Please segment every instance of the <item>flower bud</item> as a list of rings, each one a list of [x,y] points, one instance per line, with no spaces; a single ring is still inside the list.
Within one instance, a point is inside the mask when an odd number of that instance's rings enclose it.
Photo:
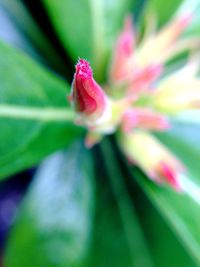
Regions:
[[[120,81],[125,79],[128,77],[130,70],[127,65],[131,55],[132,55],[134,47],[135,39],[135,35],[134,30],[132,25],[132,21],[131,17],[128,16],[125,21],[124,29],[119,36],[116,45],[114,49],[114,53],[110,72],[110,80],[114,82]]]
[[[155,138],[151,135],[142,131],[137,130],[130,134],[120,134],[119,140],[121,148],[124,152],[130,161],[131,160],[139,166],[149,177],[151,179],[160,184],[164,183],[168,184],[178,191],[181,190],[179,179],[179,174],[181,174],[184,169],[182,165],[170,151]]]
[[[135,73],[131,82],[131,84],[128,89],[128,93],[131,94],[140,94],[140,93],[150,89],[152,87],[152,83],[161,75],[163,69],[162,65],[158,64],[153,64],[148,66],[147,66],[144,68],[143,68],[140,70],[135,69]]]
[[[73,105],[75,110],[80,116],[80,123],[82,119],[83,124],[97,124],[101,121],[107,120],[110,115],[109,101],[105,93],[98,83],[94,80],[92,70],[89,64],[86,60],[80,59],[76,66],[76,70],[72,84],[71,94],[69,98]]]
[[[157,64],[151,64],[138,72],[135,76],[133,82],[138,83],[142,82],[146,83],[150,83],[157,79],[160,75],[163,69],[162,65]]]
[[[131,132],[133,129],[138,128],[148,129],[160,131],[165,130],[169,128],[169,124],[167,120],[164,116],[157,113],[149,109],[145,108],[133,108],[126,110],[122,118],[122,128],[124,132]]]
[[[177,17],[164,27],[155,35],[154,35],[144,42],[139,49],[137,54],[136,55],[136,60],[140,67],[144,66],[154,63],[159,64],[159,63],[163,63],[163,60],[168,60],[165,56],[166,52],[170,49],[173,49],[173,46],[181,34],[186,28],[189,24],[192,18],[191,14],[188,14],[183,16]]]
[[[194,77],[189,77],[181,75],[174,75],[162,81],[159,83],[157,91],[156,89],[154,95],[153,99],[154,105],[155,106],[157,110],[168,113],[174,113],[183,111],[187,109],[196,109],[200,108],[200,80]]]

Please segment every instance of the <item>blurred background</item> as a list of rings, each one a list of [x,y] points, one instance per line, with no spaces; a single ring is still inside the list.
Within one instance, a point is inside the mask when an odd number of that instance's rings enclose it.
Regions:
[[[56,74],[65,79],[70,83],[72,79],[74,70],[74,65],[71,58],[67,53],[62,44],[59,40],[46,11],[41,1],[21,0],[0,0],[0,38],[13,46],[21,49],[38,61],[55,72]],[[181,267],[181,261],[185,261],[185,266],[192,267],[189,256],[183,253],[183,249],[178,239],[172,233],[168,226],[138,186],[133,182],[126,181],[135,205],[137,215],[140,217],[140,223],[144,231],[145,236],[149,244],[151,244],[150,249],[154,256],[157,262],[159,267]],[[22,172],[0,183],[0,257],[2,257],[9,231],[12,228],[18,208],[28,188],[38,167]],[[134,17],[136,20],[144,4],[145,0],[136,0],[134,7]],[[174,266],[170,265],[172,257],[177,257],[178,261],[180,265]],[[116,208],[116,204],[114,201],[110,205],[111,210]],[[166,259],[162,266],[159,265],[160,260],[162,257]],[[120,222],[118,224],[116,232],[120,234]],[[101,176],[104,177],[100,182],[104,186],[105,173]],[[172,12],[170,5],[165,14]],[[97,163],[97,169],[100,170],[103,166]],[[169,252],[168,249],[173,242],[173,247]],[[114,226],[109,225],[111,233]],[[108,191],[105,195],[110,193],[111,189],[107,189]],[[163,239],[167,239],[163,246]],[[109,219],[110,214],[105,214]],[[31,35],[28,29],[31,28]],[[151,225],[155,226],[151,230]],[[159,234],[157,230],[159,227]],[[109,258],[108,253],[106,256]]]

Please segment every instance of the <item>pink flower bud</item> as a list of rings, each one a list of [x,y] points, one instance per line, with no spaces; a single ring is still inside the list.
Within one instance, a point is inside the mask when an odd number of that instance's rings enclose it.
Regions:
[[[174,53],[173,52],[174,46],[175,45],[177,40],[190,23],[192,16],[191,14],[187,14],[187,15],[176,17],[162,28],[161,29],[161,30],[154,35],[150,36],[144,43],[142,43],[137,52],[135,56],[135,59],[137,63],[140,67],[143,67],[153,63],[164,63],[169,58],[165,56],[168,55],[168,51],[170,51],[169,55]]]
[[[157,79],[160,75],[163,69],[162,65],[158,64],[152,64],[148,66],[143,69],[135,76],[134,80],[135,82],[139,82],[144,81],[142,82],[150,83]]]
[[[89,120],[94,121],[100,118],[103,114],[107,107],[108,101],[107,97],[102,88],[97,83],[94,79],[93,76],[92,70],[89,63],[85,59],[80,59],[76,66],[76,70],[72,84],[72,90],[71,94],[69,98],[73,104],[76,111],[83,117]]]
[[[152,64],[148,66],[147,66],[140,70],[135,70],[131,84],[131,85],[128,89],[128,93],[131,94],[138,94],[145,91],[146,90],[151,88],[152,87],[152,83],[159,77],[163,70],[163,66],[160,64]]]
[[[193,18],[193,14],[191,13],[187,13],[189,14],[185,14],[177,18],[174,22],[174,34],[176,38],[186,29],[191,22]]]
[[[119,136],[119,143],[121,148],[129,160],[129,161],[133,162],[139,166],[149,177],[151,179],[159,184],[167,183],[175,189],[175,190],[180,191],[181,189],[180,179],[180,175],[185,171],[183,166],[179,160],[163,145],[152,135],[146,132],[138,130],[136,130],[132,133],[124,133]]]
[[[141,128],[155,130],[161,131],[169,128],[169,124],[167,120],[164,116],[157,113],[149,109],[145,108],[134,108],[136,109],[131,108],[133,109],[128,109],[124,114],[122,118],[122,128],[124,132],[129,132],[133,130],[135,128]]]
[[[162,179],[167,180],[165,181],[169,184],[178,191],[181,191],[181,186],[178,180],[177,174],[176,172],[171,166],[164,162],[160,162],[159,167],[158,166],[159,172],[158,170],[160,177],[161,175]]]
[[[134,30],[132,24],[132,20],[130,16],[129,16],[125,18],[124,29],[119,36],[116,45],[114,49],[114,53],[110,72],[110,79],[115,82],[120,81],[127,78],[127,77],[130,73],[129,74],[129,69],[127,65],[131,55],[133,54],[134,45],[135,41],[135,35]]]

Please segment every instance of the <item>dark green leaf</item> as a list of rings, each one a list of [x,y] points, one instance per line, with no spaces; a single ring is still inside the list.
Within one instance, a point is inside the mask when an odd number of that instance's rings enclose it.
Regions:
[[[0,33],[2,32],[10,37],[8,38],[14,40],[16,45],[18,45],[18,37],[15,41],[17,31],[17,38],[19,34],[23,42],[20,42],[20,47],[24,48],[24,46],[27,42],[25,49],[35,57],[38,58],[44,62],[49,64],[53,67],[57,69],[59,72],[64,73],[64,69],[67,69],[63,61],[59,56],[57,52],[46,37],[33,18],[23,2],[22,1],[10,0],[8,1],[4,0],[0,0],[0,10],[3,9],[4,13],[8,15],[9,23],[8,27],[5,31],[6,25],[0,29]],[[9,35],[10,23],[13,29]],[[39,51],[44,57],[38,55]]]
[[[60,1],[43,0],[46,6],[53,23],[67,51],[69,51],[75,62],[80,57],[84,57],[91,61],[94,69],[95,76],[100,80],[105,69],[105,64],[107,60],[108,52],[111,50],[113,42],[119,30],[122,26],[122,21],[125,15],[130,9],[131,0],[119,0],[117,1],[113,0],[109,1],[105,0],[78,0],[70,1],[66,0]]]
[[[134,171],[133,174],[143,189],[164,216],[187,250],[199,265],[200,263],[200,236],[199,225],[200,203],[199,198],[200,186],[200,169],[199,165],[200,159],[199,132],[199,128],[194,127],[194,125],[186,126],[177,123],[168,133],[158,135],[161,141],[171,148],[176,155],[183,161],[188,170],[188,177],[190,185],[186,188],[187,194],[185,193],[179,194],[170,189],[164,187],[160,187],[152,182],[137,170]]]
[[[0,81],[0,129],[0,176],[1,178],[20,170],[31,166],[37,163],[48,154],[66,145],[74,140],[80,133],[80,129],[74,126],[72,122],[74,115],[69,106],[66,99],[66,93],[69,92],[69,86],[54,75],[45,70],[19,51],[13,49],[0,42]]]
[[[154,207],[150,202],[142,191],[138,187],[135,183],[133,183],[134,197],[136,204],[136,206],[140,221],[142,227],[149,245],[149,249],[153,258],[155,262],[155,267],[166,267],[173,266],[180,267],[178,266],[185,267],[197,267],[189,255],[186,251],[181,243],[174,234],[171,230],[167,223],[158,211]]]
[[[138,221],[137,214],[136,216],[134,205],[130,196],[129,197],[129,192],[120,167],[119,168],[119,163],[111,145],[108,139],[104,139],[100,146],[105,162],[105,164],[113,192],[116,199],[120,217],[123,225],[123,229],[128,246],[131,256],[132,263],[131,266],[138,267],[152,267],[153,265],[149,251],[147,246],[146,241],[143,235],[143,232]]]
[[[12,19],[11,18],[8,12],[1,4],[1,1],[0,4],[0,25],[4,25],[0,28],[0,39],[4,40],[4,41],[13,45],[14,46],[18,47],[23,50],[30,55],[38,60],[38,61],[41,60],[41,56],[40,58],[30,41],[28,39],[16,25]]]
[[[95,218],[93,238],[93,242],[91,248],[90,256],[86,265],[88,267],[112,267],[110,266],[119,267],[132,267],[132,255],[130,251],[126,236],[121,219],[119,213],[116,202],[113,197],[112,193],[109,187],[104,174],[99,174],[99,180],[97,194],[96,214]]]
[[[37,173],[28,193],[23,202],[16,225],[10,235],[5,258],[5,267],[58,267],[78,267],[83,266],[90,244],[90,236],[93,218],[94,192],[94,185],[92,163],[89,153],[79,143],[73,144],[68,152],[61,152],[46,160]]]

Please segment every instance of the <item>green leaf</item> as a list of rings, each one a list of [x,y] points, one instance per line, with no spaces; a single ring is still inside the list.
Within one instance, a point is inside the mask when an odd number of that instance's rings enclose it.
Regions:
[[[200,157],[199,134],[199,128],[192,126],[194,125],[186,126],[181,124],[177,124],[167,133],[157,135],[165,145],[166,144],[183,162],[188,170],[188,178],[187,182],[188,188],[186,189],[187,193],[178,194],[171,189],[164,187],[160,187],[153,183],[136,169],[133,171],[133,175],[161,213],[169,223],[172,228],[187,250],[198,264],[200,264],[200,236],[199,225],[200,203],[199,199],[200,185],[200,176],[199,167]]]
[[[64,64],[63,60],[51,44],[51,43],[46,37],[33,18],[23,2],[22,1],[10,0],[8,1],[4,0],[0,0],[0,10],[2,9],[8,16],[9,21],[13,28],[13,32],[17,32],[17,33],[24,42],[20,42],[20,43],[24,49],[24,43],[28,43],[25,48],[30,54],[31,49],[31,55],[44,62],[49,64],[60,72],[64,74],[64,70],[67,66]],[[15,39],[16,34],[11,33],[9,39]],[[7,29],[5,30],[5,25],[1,31],[6,32],[7,36]],[[38,53],[39,52],[41,53],[39,56]],[[15,42],[18,41],[19,37]],[[43,55],[44,57],[40,56]]]
[[[181,243],[174,234],[171,230],[167,223],[158,211],[154,207],[150,201],[147,198],[142,190],[138,188],[137,184],[133,181],[132,190],[134,190],[134,196],[135,204],[140,222],[146,237],[147,241],[149,245],[149,249],[153,258],[155,262],[155,266],[158,267],[181,266],[182,267],[197,267],[193,260],[186,251]]]
[[[70,1],[66,0],[60,1],[42,0],[46,6],[53,23],[65,48],[71,55],[75,62],[80,57],[84,57],[91,61],[94,69],[94,73],[97,79],[101,80],[103,72],[104,72],[108,54],[110,51],[117,34],[121,28],[123,19],[125,14],[130,11],[131,0],[119,0],[117,1],[113,0],[109,1],[105,0],[80,0]]]
[[[149,251],[141,228],[135,211],[134,204],[130,196],[129,197],[129,192],[124,179],[122,172],[110,142],[106,139],[104,139],[100,146],[103,156],[108,175],[112,188],[115,197],[117,202],[120,218],[122,222],[125,236],[131,256],[132,263],[131,266],[138,267],[144,266],[147,267],[152,267],[153,265]]]
[[[174,15],[176,11],[183,1],[184,0],[170,0],[166,1],[154,0],[150,0],[146,2],[146,14],[148,17],[148,11],[152,12],[152,10],[155,14],[159,25],[163,25],[164,24]]]
[[[30,187],[29,191],[23,202],[16,224],[11,232],[6,251],[5,262],[6,267],[65,267],[78,267],[83,266],[86,257],[90,246],[90,236],[92,227],[94,198],[94,186],[92,162],[89,154],[80,143],[74,143],[67,152],[61,152],[56,154],[44,162],[44,163],[38,171],[34,180]]]
[[[121,220],[118,208],[110,187],[107,181],[108,177],[99,170],[97,175],[98,177],[98,181],[96,197],[97,197],[96,204],[96,213],[94,225],[93,236],[93,241],[91,245],[91,249],[87,265],[85,266],[89,267],[108,267],[112,266],[117,267],[128,267],[133,266],[133,256],[130,251],[123,225]]]
[[[69,90],[69,86],[58,78],[38,65],[20,52],[0,42],[0,81],[0,129],[0,178],[5,177],[17,171],[27,168],[36,164],[48,154],[60,148],[65,146],[74,140],[83,131],[79,128],[74,126],[72,122],[74,115],[69,106],[66,99],[66,94]]]
[[[11,19],[10,15],[7,10],[3,7],[0,0],[0,24],[4,26],[0,28],[0,39],[4,40],[5,42],[9,43],[14,46],[18,47],[23,50],[30,55],[35,58],[39,61],[41,60],[41,56],[40,58],[39,56],[31,43],[22,32],[16,25],[12,19]]]

